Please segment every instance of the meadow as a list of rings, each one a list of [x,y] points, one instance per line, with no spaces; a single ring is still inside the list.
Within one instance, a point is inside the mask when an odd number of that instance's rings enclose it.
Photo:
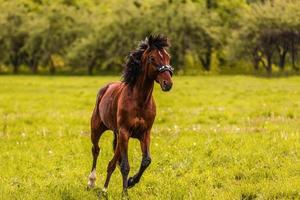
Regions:
[[[157,106],[157,116],[152,132],[151,151],[152,163],[137,186],[129,190],[129,199],[248,199],[300,199],[300,77],[265,78],[246,76],[183,76],[174,78],[174,86],[171,92],[163,93],[157,84],[154,93]],[[71,76],[67,77],[35,76],[1,76],[0,81],[0,199],[6,200],[15,199],[97,199],[98,194],[104,183],[107,165],[112,156],[112,135],[109,131],[103,135],[100,142],[101,152],[98,161],[96,188],[86,192],[87,179],[92,163],[89,122],[98,89],[106,83],[121,79],[115,76],[96,77]],[[131,139],[129,147],[130,175],[137,171],[141,160],[141,154],[138,141]],[[120,199],[122,188],[120,169],[115,170],[108,189],[108,199]]]

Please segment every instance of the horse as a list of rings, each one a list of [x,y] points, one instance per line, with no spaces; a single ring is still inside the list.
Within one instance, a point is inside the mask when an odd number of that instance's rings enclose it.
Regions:
[[[107,167],[107,175],[104,185],[103,192],[107,192],[107,190],[111,176],[115,169],[117,164],[120,166],[123,183],[123,193],[127,194],[127,189],[132,187],[140,181],[142,175],[151,162],[150,151],[150,133],[156,114],[156,107],[152,93],[155,82],[159,83],[162,91],[170,91],[173,85],[172,78],[174,69],[170,65],[170,57],[166,50],[170,45],[168,38],[162,35],[150,35],[149,37],[141,41],[136,49],[130,53],[127,57],[121,81],[111,83],[99,90],[96,100],[96,104],[93,111],[91,119],[91,131],[92,153],[93,159],[92,168],[88,179],[88,189],[94,188],[96,179],[96,170],[97,160],[100,150],[98,143],[102,134],[107,130],[111,130],[114,134],[113,146],[114,154]],[[138,172],[133,176],[128,178],[130,168],[128,160],[128,144],[129,138],[135,138],[139,140],[142,153],[142,160]]]

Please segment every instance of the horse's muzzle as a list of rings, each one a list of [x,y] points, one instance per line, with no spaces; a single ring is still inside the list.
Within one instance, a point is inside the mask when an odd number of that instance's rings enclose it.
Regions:
[[[161,84],[160,85],[162,90],[166,92],[171,90],[173,84],[174,83],[170,82],[163,80]]]
[[[169,65],[164,65],[160,67],[158,71],[158,74],[155,80],[160,84],[162,91],[170,91],[172,87],[173,84],[172,79],[173,70],[175,70]]]

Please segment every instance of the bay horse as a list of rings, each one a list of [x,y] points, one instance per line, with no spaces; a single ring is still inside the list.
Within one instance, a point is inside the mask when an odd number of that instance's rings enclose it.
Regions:
[[[114,135],[113,145],[114,155],[107,167],[107,174],[103,190],[106,193],[109,184],[110,178],[115,169],[119,163],[123,181],[123,193],[127,194],[127,188],[133,187],[140,179],[143,173],[150,164],[151,160],[149,148],[150,144],[150,133],[156,114],[156,106],[152,94],[155,82],[159,83],[162,91],[169,91],[172,87],[172,79],[173,69],[170,65],[170,57],[166,50],[169,45],[167,37],[160,35],[152,35],[139,43],[138,47],[128,55],[122,77],[122,81],[111,83],[99,90],[96,100],[96,104],[91,119],[91,130],[92,152],[93,160],[91,172],[89,176],[88,188],[95,187],[97,158],[100,151],[99,140],[104,131],[109,130],[113,131]],[[139,139],[142,153],[142,159],[139,170],[136,174],[128,179],[130,168],[128,160],[128,142],[130,137]]]

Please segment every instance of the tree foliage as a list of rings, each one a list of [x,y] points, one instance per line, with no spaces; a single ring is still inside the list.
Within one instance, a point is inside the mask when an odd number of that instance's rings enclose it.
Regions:
[[[286,67],[286,60],[289,55],[290,59],[290,62],[294,70],[298,70],[296,63],[296,55],[299,49],[300,41],[300,21],[298,20],[300,16],[300,1],[275,1],[262,4],[253,5],[243,12],[240,24],[240,29],[238,33],[237,41],[240,46],[239,48],[234,48],[243,56],[247,58],[250,54],[255,70],[262,66],[270,73],[272,72],[272,68],[274,64],[282,70]]]
[[[0,0],[0,63],[11,68],[13,72],[17,73],[20,67],[26,68],[34,73],[47,70],[52,74],[61,69],[75,72],[84,70],[91,75],[95,70],[113,72],[121,70],[125,57],[137,44],[140,40],[151,34],[167,34],[172,43],[171,52],[173,65],[179,71],[186,71],[194,65],[195,71],[211,71],[212,69],[233,66],[241,60],[251,60],[255,69],[264,68],[270,73],[275,66],[284,71],[288,66],[297,71],[297,61],[299,45],[299,1],[261,0],[164,0],[160,1],[150,0],[121,0],[117,1],[87,0],[18,0],[14,1],[6,0]]]

